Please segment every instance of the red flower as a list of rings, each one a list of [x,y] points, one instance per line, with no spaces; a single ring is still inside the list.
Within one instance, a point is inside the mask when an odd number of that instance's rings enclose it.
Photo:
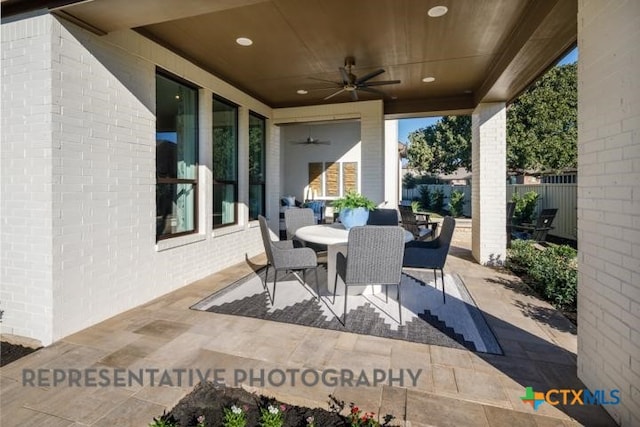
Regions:
[[[351,409],[351,413],[354,414],[356,414],[360,412],[358,407],[357,406],[353,406]]]

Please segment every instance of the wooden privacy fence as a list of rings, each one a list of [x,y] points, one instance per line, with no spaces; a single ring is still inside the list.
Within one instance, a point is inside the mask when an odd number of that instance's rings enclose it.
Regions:
[[[558,212],[553,223],[554,229],[548,234],[569,239],[577,239],[577,184],[506,184],[506,202],[511,201],[512,195],[516,192],[521,195],[530,191],[534,191],[540,195],[536,208],[536,215],[544,208],[557,208]],[[465,195],[464,216],[471,216],[471,186],[458,186],[430,184],[426,185],[422,184],[411,190],[403,189],[403,200],[411,200],[415,198],[420,199],[420,188],[426,186],[432,196],[438,189],[444,193],[444,208],[448,209],[449,198],[452,191],[463,191]]]

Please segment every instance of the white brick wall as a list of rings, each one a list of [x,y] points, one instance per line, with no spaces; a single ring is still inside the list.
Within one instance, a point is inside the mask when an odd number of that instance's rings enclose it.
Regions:
[[[47,15],[30,19],[31,25],[25,27],[20,22],[2,24],[2,137],[0,145],[0,255],[1,262],[0,277],[0,310],[4,310],[1,332],[27,336],[52,336],[52,235],[52,175],[54,167],[52,159],[52,130],[51,113],[60,109],[52,101],[51,78],[52,74],[51,55],[51,20]]]
[[[640,426],[640,81],[639,77],[640,63],[640,2],[579,0],[578,43],[580,51],[578,66],[578,175],[578,232],[579,254],[578,305],[578,374],[590,389],[619,389],[621,393],[620,406],[604,406],[622,426]]]
[[[2,287],[3,331],[35,338],[46,344],[198,279],[264,251],[257,228],[247,221],[248,212],[241,210],[241,225],[221,232],[211,233],[211,96],[214,92],[241,105],[241,143],[246,144],[249,109],[269,118],[272,112],[268,107],[130,30],[97,37],[49,15],[2,25],[3,107],[2,160]],[[200,233],[155,243],[155,71],[157,65],[200,86]],[[248,172],[247,148],[240,149],[240,177]],[[277,167],[269,169],[269,179],[278,186]],[[240,190],[240,202],[247,202],[248,191]],[[276,201],[279,191],[267,191]],[[277,147],[270,147],[268,156],[272,156]]]
[[[504,103],[485,103],[477,106],[472,116],[472,249],[473,256],[480,264],[503,264],[506,253],[506,203],[506,111]]]

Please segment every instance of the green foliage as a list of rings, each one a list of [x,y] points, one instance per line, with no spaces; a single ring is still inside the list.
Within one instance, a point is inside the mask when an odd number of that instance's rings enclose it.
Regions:
[[[431,210],[432,210],[436,212],[441,212],[443,211],[444,203],[444,194],[442,190],[438,189],[439,190],[434,191],[432,195],[431,196],[431,206],[430,204]]]
[[[412,212],[417,213],[415,212],[419,212],[422,210],[422,206],[420,202],[418,201],[412,201],[411,204]]]
[[[246,413],[239,407],[235,405],[232,405],[231,408],[224,408],[223,411],[224,412],[223,425],[225,427],[245,427],[247,422],[246,417]]]
[[[423,173],[450,173],[463,166],[469,171],[471,166],[471,116],[445,116],[435,124],[415,131],[409,134],[409,143],[407,151],[409,166]]]
[[[543,250],[537,249],[532,241],[520,240],[514,240],[508,252],[506,266],[516,274],[526,274],[529,284],[540,294],[558,308],[576,311],[577,284],[577,252],[572,248],[566,245],[550,246]]]
[[[428,187],[426,186],[422,186],[419,191],[420,195],[420,199],[419,199],[421,207],[425,210],[429,210],[431,207],[431,195]]]
[[[512,196],[512,201],[516,203],[514,211],[514,219],[516,223],[532,222],[537,202],[539,198],[539,194],[533,191],[529,191],[521,196],[516,191]]]
[[[507,107],[507,166],[510,171],[535,170],[556,170],[577,167],[577,64],[571,64],[552,68]],[[409,144],[407,151],[409,166],[423,173],[451,173],[461,166],[471,171],[471,116],[445,116],[435,124],[415,131],[409,134]]]
[[[375,208],[375,204],[371,200],[364,196],[354,191],[349,191],[344,197],[334,200],[332,203],[333,208],[338,212],[343,209],[352,209],[356,208],[361,207],[365,208],[371,211]]]
[[[408,190],[414,189],[417,185],[417,180],[416,176],[410,173],[406,173],[403,177],[403,186]]]
[[[279,406],[269,405],[265,409],[265,407],[260,408],[260,427],[282,427],[284,420],[284,410],[287,408],[283,405]]]
[[[507,165],[509,170],[556,170],[566,168],[573,168],[577,166],[577,63],[552,68],[533,84],[507,108]]]
[[[154,417],[153,422],[149,424],[149,427],[177,427],[178,425],[177,421],[174,416],[165,412],[159,417]]]
[[[464,198],[465,196],[464,192],[458,191],[456,190],[451,193],[449,206],[450,212],[453,217],[459,217],[463,215],[463,209],[466,202]]]

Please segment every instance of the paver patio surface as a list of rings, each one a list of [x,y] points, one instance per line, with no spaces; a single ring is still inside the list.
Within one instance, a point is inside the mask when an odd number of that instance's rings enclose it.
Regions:
[[[287,403],[327,408],[329,393],[347,402],[356,402],[360,408],[382,414],[391,413],[405,426],[529,426],[616,425],[600,406],[542,405],[536,410],[520,401],[528,385],[537,391],[585,387],[576,376],[577,341],[573,325],[549,305],[529,294],[516,278],[498,270],[478,265],[472,261],[468,234],[456,233],[445,270],[460,275],[494,332],[505,354],[500,356],[442,347],[191,310],[189,306],[251,272],[251,266],[243,263],[208,277],[72,335],[0,369],[1,426],[147,426],[154,418],[172,407],[192,389],[186,376],[182,384],[158,385],[132,383],[124,386],[23,385],[23,375],[42,369],[123,371],[190,369],[218,369],[230,383],[230,373],[311,369],[319,372],[330,369],[422,371],[415,384],[356,387],[318,383],[314,386],[285,383],[280,386],[256,381],[249,390],[271,395]],[[264,257],[257,257],[252,263],[264,263]]]

